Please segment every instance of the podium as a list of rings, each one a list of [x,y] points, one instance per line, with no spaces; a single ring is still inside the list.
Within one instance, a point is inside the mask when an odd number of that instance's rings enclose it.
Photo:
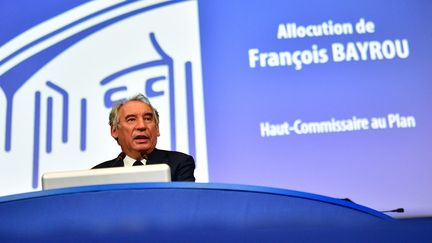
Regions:
[[[0,197],[0,242],[17,241],[21,242],[32,241],[76,242],[81,241],[114,242],[276,242],[295,240],[324,242],[338,240],[343,241],[385,239],[394,233],[395,219],[374,210],[351,202],[304,192],[264,187],[227,184],[174,182],[170,183],[148,183],[101,185],[49,190]]]

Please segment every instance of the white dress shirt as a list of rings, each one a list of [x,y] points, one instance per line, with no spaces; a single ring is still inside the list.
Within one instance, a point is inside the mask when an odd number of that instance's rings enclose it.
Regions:
[[[137,160],[130,157],[127,155],[126,155],[123,161],[124,163],[124,167],[132,167],[133,165],[136,161]],[[146,165],[146,159],[141,159],[141,162],[144,164],[142,165]]]

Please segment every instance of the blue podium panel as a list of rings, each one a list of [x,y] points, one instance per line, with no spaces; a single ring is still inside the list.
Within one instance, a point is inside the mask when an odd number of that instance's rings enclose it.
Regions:
[[[9,196],[0,198],[0,240],[5,241],[75,241],[79,240],[94,241],[127,241],[153,242],[168,241],[173,242],[243,241],[277,241],[289,239],[302,240],[318,240],[381,239],[371,232],[391,233],[396,221],[388,216],[368,208],[342,200],[311,194],[294,191],[260,187],[220,184],[176,183],[139,183],[81,187],[43,191]]]

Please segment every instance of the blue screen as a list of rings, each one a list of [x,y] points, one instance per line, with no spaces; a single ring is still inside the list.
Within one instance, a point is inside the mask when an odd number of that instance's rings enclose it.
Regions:
[[[432,195],[428,185],[432,184],[430,138],[432,131],[432,115],[428,105],[432,103],[432,91],[430,62],[432,30],[428,26],[430,22],[431,3],[427,1],[398,1],[390,3],[371,1],[355,3],[343,1],[266,1],[210,1],[200,2],[200,19],[206,113],[208,157],[210,181],[264,185],[294,189],[345,198],[383,210],[402,207],[409,213],[431,212]]]

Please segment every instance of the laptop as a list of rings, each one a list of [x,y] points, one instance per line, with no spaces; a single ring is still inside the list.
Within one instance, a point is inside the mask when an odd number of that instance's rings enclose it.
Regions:
[[[155,164],[153,165],[149,165],[129,167],[120,167],[106,168],[87,170],[63,171],[57,172],[47,172],[42,175],[42,190],[84,186],[109,184],[130,183],[153,182],[170,182],[171,180],[170,167],[166,164]]]

